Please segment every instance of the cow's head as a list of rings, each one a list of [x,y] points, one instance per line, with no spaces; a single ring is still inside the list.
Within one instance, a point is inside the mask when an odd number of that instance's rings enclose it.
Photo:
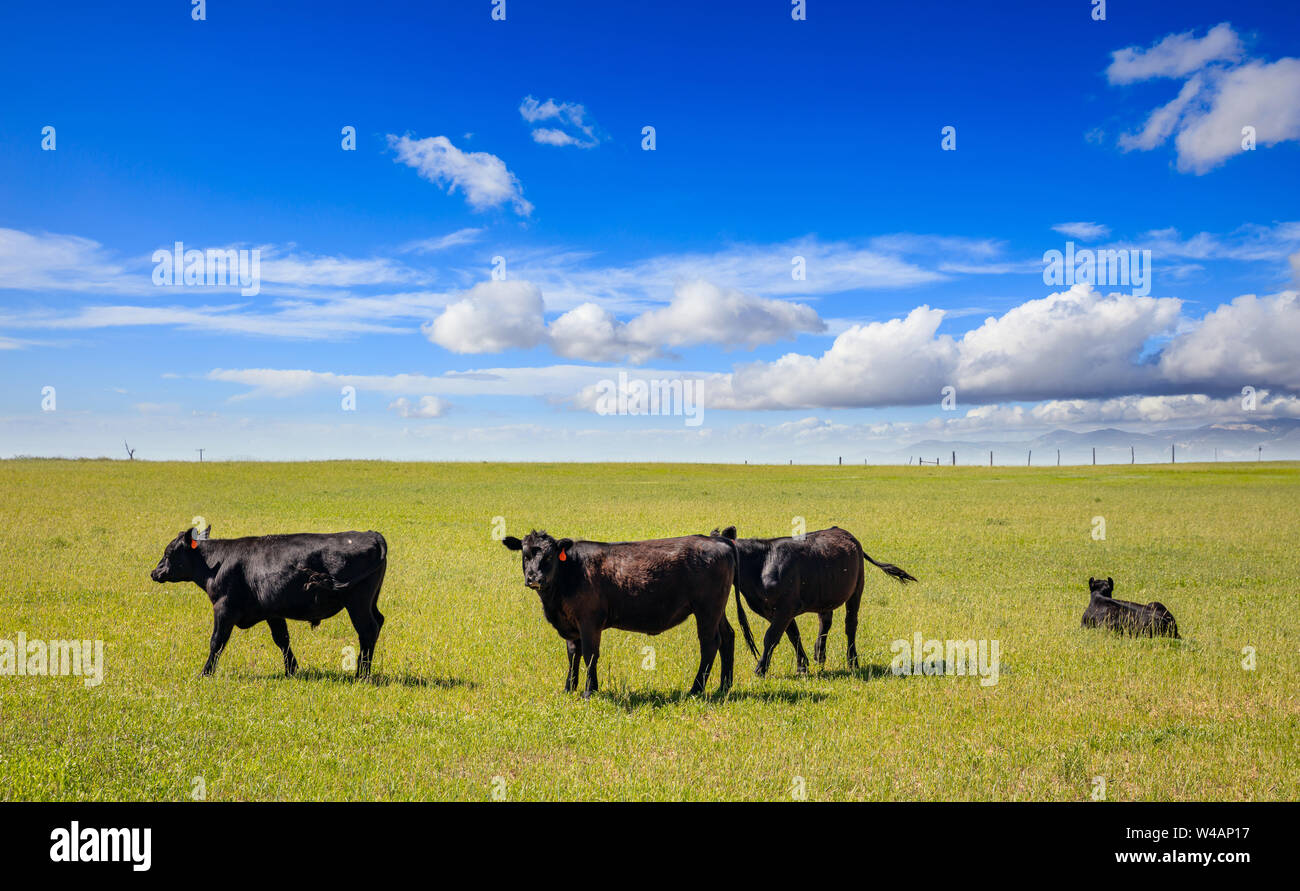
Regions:
[[[710,537],[717,538],[723,538],[735,540],[737,536],[737,531],[735,525],[721,529],[716,527],[710,534]]]
[[[1113,597],[1114,585],[1113,578],[1099,579],[1089,577],[1090,593],[1101,596]]]
[[[573,545],[572,538],[555,539],[544,531],[533,530],[522,540],[509,535],[501,541],[506,548],[516,551],[522,551],[522,565],[526,586],[538,591],[551,587],[561,564],[569,559],[569,552]]]
[[[157,567],[150,573],[151,579],[157,582],[179,582],[190,581],[194,579],[195,554],[200,542],[207,539],[211,530],[209,523],[206,528],[196,534],[193,529],[187,529],[182,532],[167,545]]]

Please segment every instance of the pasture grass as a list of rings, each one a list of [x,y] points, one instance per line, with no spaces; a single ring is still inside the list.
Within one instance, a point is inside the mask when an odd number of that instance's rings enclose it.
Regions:
[[[185,800],[202,785],[208,799],[491,799],[495,788],[508,799],[791,799],[802,783],[808,799],[1088,799],[1101,776],[1110,800],[1297,799],[1300,795],[1300,507],[1300,467],[1280,463],[1021,468],[379,463],[171,463],[19,460],[0,462],[0,638],[102,639],[106,652],[103,684],[90,690],[76,677],[0,677],[0,799]],[[688,534],[735,522],[744,536],[788,535],[796,516],[811,530],[837,524],[855,533],[873,557],[906,567],[922,581],[904,588],[869,566],[858,637],[861,670],[846,672],[842,611],[837,613],[825,670],[798,679],[788,641],[781,644],[767,679],[752,677],[753,660],[738,639],[736,687],[726,699],[684,697],[698,659],[693,621],[656,637],[609,630],[602,644],[602,693],[588,702],[562,692],[565,648],[522,581],[518,558],[492,537],[496,516],[516,535],[541,526],[558,535],[616,541]],[[207,597],[192,584],[159,586],[147,577],[167,542],[200,514],[220,537],[297,531],[380,530],[390,545],[376,679],[358,684],[343,667],[343,651],[357,642],[345,613],[319,626],[289,623],[300,675],[287,680],[266,625],[234,633],[215,678],[199,678],[212,622]],[[999,683],[983,687],[977,677],[895,676],[891,643],[920,631],[926,638],[999,640]],[[1164,602],[1177,617],[1183,641],[1135,639],[1079,628],[1090,575],[1115,577],[1119,598]],[[799,620],[810,653],[817,618]],[[1093,539],[1094,517],[1105,517],[1105,540]],[[1245,647],[1254,647],[1256,669],[1243,669]],[[749,614],[759,639],[767,623]]]

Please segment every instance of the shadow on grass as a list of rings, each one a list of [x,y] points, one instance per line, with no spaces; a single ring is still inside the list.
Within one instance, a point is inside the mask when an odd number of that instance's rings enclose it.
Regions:
[[[373,672],[369,678],[358,680],[354,672],[348,671],[313,668],[300,668],[293,677],[287,677],[282,673],[260,676],[259,679],[280,680],[288,682],[311,681],[325,681],[369,684],[373,686],[382,687],[398,685],[410,688],[431,688],[450,689],[457,688],[472,689],[478,686],[476,682],[456,677],[426,677],[409,673],[388,674],[381,672]]]
[[[665,691],[632,691],[600,692],[595,695],[627,711],[646,706],[657,708],[679,705],[697,700],[715,704],[749,701],[788,704],[795,704],[805,702],[820,702],[829,698],[829,694],[824,691],[780,689],[752,689],[738,690],[734,688],[726,694],[711,692],[702,697],[689,695],[686,690]]]
[[[904,677],[894,673],[890,665],[871,664],[860,664],[857,668],[853,669],[842,668],[838,669],[810,670],[808,678],[831,680],[849,678],[865,681],[870,681],[878,679],[894,679]]]

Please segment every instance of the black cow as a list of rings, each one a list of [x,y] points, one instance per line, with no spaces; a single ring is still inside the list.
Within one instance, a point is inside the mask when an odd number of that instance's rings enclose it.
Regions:
[[[246,630],[264,619],[270,627],[273,640],[282,650],[286,675],[293,675],[298,664],[291,650],[286,619],[311,622],[312,626],[346,608],[359,637],[360,651],[356,677],[369,675],[376,641],[385,618],[376,607],[386,568],[387,546],[384,537],[375,531],[321,534],[307,533],[216,540],[208,538],[209,526],[197,535],[187,529],[169,543],[151,577],[156,582],[192,581],[207,592],[214,610],[214,625],[203,675],[211,675],[234,626]]]
[[[522,540],[512,536],[503,539],[505,548],[521,552],[525,584],[538,593],[545,616],[567,643],[568,663],[565,692],[577,689],[580,659],[587,663],[586,685],[582,695],[587,698],[598,689],[597,668],[602,630],[612,628],[655,635],[676,626],[694,614],[700,651],[700,663],[690,694],[702,694],[716,655],[721,649],[722,667],[719,694],[728,690],[732,684],[735,634],[724,613],[735,578],[736,558],[734,545],[699,535],[667,539],[612,543],[555,538],[543,531],[533,531]],[[737,606],[745,623],[738,593]]]
[[[891,564],[877,562],[865,553],[855,536],[838,527],[807,533],[799,538],[737,539],[734,525],[722,530],[714,529],[711,537],[734,540],[739,557],[738,587],[751,609],[771,623],[765,636],[763,652],[754,671],[759,676],[766,674],[772,654],[783,634],[787,634],[796,651],[798,673],[807,673],[808,662],[794,617],[807,612],[818,613],[820,626],[813,657],[824,666],[826,643],[835,607],[846,606],[845,622],[848,668],[857,668],[856,634],[858,614],[864,583],[864,559],[901,583],[918,580],[904,570]],[[741,625],[748,644],[754,650],[752,635],[741,613]]]
[[[1158,602],[1143,604],[1113,598],[1114,585],[1113,578],[1102,579],[1089,578],[1090,602],[1082,617],[1081,627],[1102,627],[1135,635],[1180,637],[1174,616],[1164,605]]]

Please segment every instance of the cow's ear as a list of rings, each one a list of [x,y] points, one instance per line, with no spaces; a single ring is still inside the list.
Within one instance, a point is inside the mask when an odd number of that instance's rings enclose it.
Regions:
[[[1089,581],[1089,586],[1092,587],[1095,585],[1096,579],[1090,576]]]
[[[502,544],[508,549],[514,551],[518,551],[522,549],[522,544],[521,540],[513,536],[507,536],[502,540]]]
[[[725,538],[734,540],[737,536],[737,528],[733,525],[722,530],[721,535]]]
[[[181,533],[180,537],[186,547],[192,546],[193,540],[193,532],[192,528],[187,528]]]
[[[210,535],[211,529],[211,525],[209,522],[204,529],[200,531],[196,537],[200,540],[208,540]]]
[[[1109,577],[1107,579],[1108,584],[1112,591],[1113,593],[1114,587],[1114,583],[1113,578]]]
[[[573,540],[569,538],[562,538],[556,542],[560,552],[560,559],[567,559],[567,554],[574,544]]]

